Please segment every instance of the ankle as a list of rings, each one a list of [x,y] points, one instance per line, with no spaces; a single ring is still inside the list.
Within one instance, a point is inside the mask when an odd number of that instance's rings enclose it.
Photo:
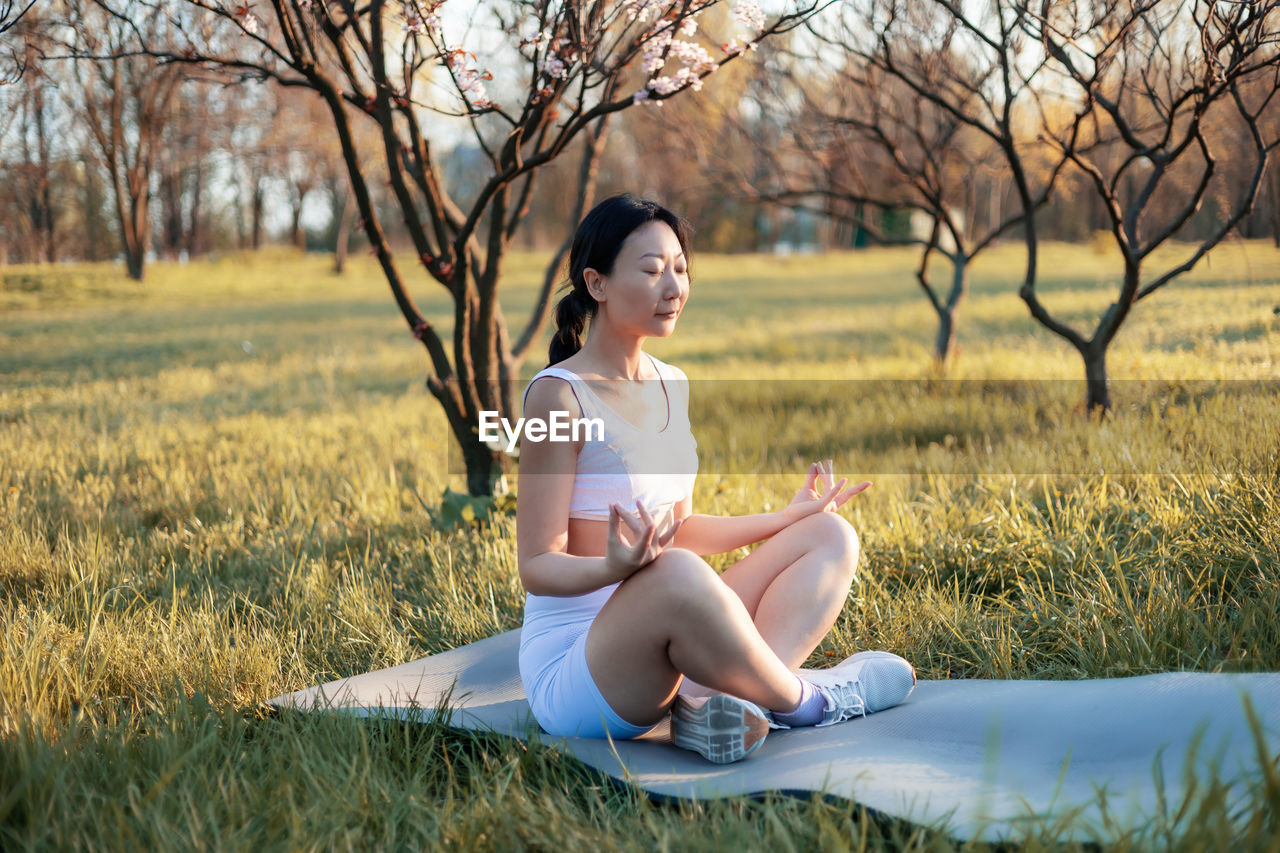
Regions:
[[[802,692],[801,698],[796,708],[788,712],[776,712],[772,715],[776,721],[791,727],[814,725],[823,720],[826,703],[825,698],[817,686],[807,680],[798,678],[801,684]]]

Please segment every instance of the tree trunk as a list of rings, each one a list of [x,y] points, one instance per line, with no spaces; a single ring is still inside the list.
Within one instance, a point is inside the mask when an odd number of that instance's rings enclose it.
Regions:
[[[196,158],[193,168],[193,179],[188,220],[189,225],[186,237],[186,248],[189,259],[194,259],[200,249],[199,238],[199,232],[201,223],[200,216],[203,187],[203,155]]]
[[[162,209],[163,235],[163,251],[170,260],[176,260],[183,241],[183,222],[181,200],[182,174],[170,160],[161,173],[160,182],[160,196]]]
[[[473,435],[470,441],[464,440],[464,459],[466,466],[466,477],[468,494],[474,497],[483,496],[496,496],[501,490],[498,483],[505,478],[505,464],[497,457],[506,455],[496,453],[487,446],[475,440]]]
[[[36,225],[41,229],[43,240],[42,254],[47,263],[52,264],[56,262],[55,217],[52,196],[52,170],[49,141],[46,126],[43,97],[43,86],[37,85],[36,89],[39,106],[36,125],[38,144],[40,187],[39,191],[40,205],[43,215],[42,221]]]
[[[1097,412],[1100,418],[1105,417],[1111,408],[1111,404],[1106,366],[1106,347],[1095,346],[1083,354],[1085,363],[1087,390],[1086,410],[1090,414]]]
[[[251,246],[254,251],[261,249],[262,235],[262,222],[264,203],[264,192],[262,178],[255,175],[251,191]]]
[[[336,237],[335,247],[334,270],[336,274],[342,274],[344,271],[348,248],[351,225],[355,207],[351,192],[349,191],[345,194]]]
[[[955,307],[946,307],[939,315],[939,325],[935,345],[935,359],[936,365],[940,372],[945,372],[950,360],[956,334],[955,329]]]
[[[1269,203],[1270,223],[1274,248],[1280,248],[1280,170],[1273,168],[1270,172],[1270,194]]]
[[[139,282],[143,281],[145,270],[145,254],[148,240],[147,227],[147,196],[148,188],[133,175],[127,179],[128,190],[127,197],[118,204],[121,222],[121,235],[128,276],[132,279]]]
[[[132,280],[140,282],[144,280],[144,260],[142,250],[137,247],[136,242],[130,239],[126,238],[125,243],[125,257],[128,275]]]
[[[305,199],[311,188],[309,183],[298,183],[293,186],[294,192],[291,221],[291,240],[301,253],[306,251],[306,234],[301,225],[301,216]]]
[[[951,258],[953,269],[952,286],[945,305],[939,312],[939,326],[935,344],[935,363],[940,373],[945,373],[952,357],[956,334],[956,317],[960,303],[967,292],[968,278],[968,258],[959,252]]]

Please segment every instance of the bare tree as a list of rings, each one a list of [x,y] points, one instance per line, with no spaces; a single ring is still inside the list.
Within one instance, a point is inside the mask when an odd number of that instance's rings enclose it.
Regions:
[[[200,250],[204,209],[210,180],[210,155],[219,137],[218,117],[212,109],[213,88],[202,81],[190,80],[179,86],[173,97],[173,115],[164,128],[157,165],[158,179],[159,227],[157,249],[173,260],[185,252],[188,257],[194,257]]]
[[[20,244],[20,254],[31,261],[53,263],[58,259],[56,233],[61,201],[57,193],[55,173],[59,165],[55,145],[60,129],[56,80],[49,78],[47,65],[36,58],[34,48],[29,44],[22,78],[13,83],[10,92],[14,99],[8,112],[16,120],[16,158],[5,164],[6,180],[14,222],[12,226]]]
[[[18,0],[0,0],[0,36],[14,28],[23,17],[35,4],[35,0],[30,0],[24,5]],[[0,72],[0,85],[16,82],[22,77],[30,61],[30,53],[25,46],[21,50],[14,48],[9,51],[9,57],[12,61],[12,68],[7,68]]]
[[[1264,137],[1262,119],[1280,85],[1280,3],[1244,1],[1230,3],[1154,0],[1130,4],[1105,3],[1062,5],[1041,0],[1026,19],[1058,72],[1060,86],[1074,88],[1081,106],[1074,121],[1057,126],[1046,123],[1045,133],[1087,178],[1107,211],[1111,233],[1124,261],[1119,293],[1088,337],[1054,316],[1036,297],[1033,279],[1024,284],[1020,294],[1040,324],[1069,341],[1084,358],[1088,410],[1106,412],[1111,405],[1106,364],[1107,349],[1134,305],[1189,270],[1237,226],[1254,204],[1276,137]],[[1219,162],[1226,158],[1246,159],[1251,166],[1244,189],[1223,193],[1225,208],[1215,212],[1208,232],[1181,262],[1148,275],[1145,267],[1153,252],[1181,234],[1211,196]]]
[[[271,79],[283,86],[310,89],[325,101],[342,147],[359,219],[404,318],[431,358],[427,386],[443,407],[466,464],[468,491],[479,496],[498,489],[506,456],[478,441],[479,411],[513,412],[514,385],[520,364],[537,341],[549,315],[553,276],[549,274],[522,331],[512,339],[497,297],[504,255],[527,213],[539,169],[567,151],[575,138],[598,131],[606,117],[643,101],[657,102],[692,88],[749,47],[737,37],[704,43],[697,37],[699,16],[719,0],[616,0],[588,3],[571,0],[514,0],[481,4],[472,12],[467,43],[454,40],[442,27],[440,4],[412,0],[395,6],[376,0],[362,6],[326,0],[273,1],[269,19],[260,20],[248,4],[233,9],[208,0],[187,0],[179,5],[231,29],[239,44],[222,47],[192,33],[188,44],[172,49],[142,41],[138,48],[166,63],[193,63],[250,79]],[[357,149],[352,132],[352,115],[375,121],[380,130],[387,178],[416,255],[432,280],[446,289],[453,301],[452,359],[435,324],[418,310],[390,247],[383,222],[371,202],[368,154]],[[477,192],[463,205],[445,184],[431,134],[445,115],[463,120],[487,167]],[[738,4],[745,39],[759,40],[792,27],[831,0],[810,0],[769,24],[754,2]],[[486,41],[506,46],[505,59],[481,60]],[[154,3],[155,14],[167,14],[170,4]],[[99,1],[125,19],[112,0]],[[579,170],[589,181],[594,169]]]
[[[913,3],[906,0],[873,0],[865,4],[841,6],[835,15],[811,18],[804,27],[813,44],[788,52],[761,78],[753,112],[758,118],[744,131],[757,140],[757,158],[766,168],[738,176],[747,198],[806,210],[852,224],[874,242],[921,247],[916,279],[939,319],[934,348],[935,368],[945,372],[955,340],[957,311],[967,291],[971,262],[1002,236],[1021,226],[1031,246],[1026,277],[1034,278],[1034,214],[1049,198],[1066,156],[1046,157],[1025,117],[1035,103],[1033,85],[1044,68],[1018,27],[1024,14],[1002,0],[971,18],[949,2]],[[945,298],[931,279],[930,260],[937,254],[948,262],[951,272]],[[923,228],[885,228],[887,214],[912,211],[928,224]],[[1025,202],[1005,212],[1002,197],[1013,188]],[[778,125],[771,133],[759,129],[769,124]]]
[[[93,150],[109,180],[114,198],[122,247],[129,276],[138,281],[143,280],[145,257],[151,241],[151,185],[165,126],[171,117],[171,100],[183,76],[178,66],[156,68],[147,59],[125,52],[125,44],[134,34],[144,33],[155,43],[165,39],[164,20],[147,15],[142,5],[131,2],[116,16],[107,16],[87,0],[68,0],[63,45],[74,73],[78,97],[73,99],[94,143]]]

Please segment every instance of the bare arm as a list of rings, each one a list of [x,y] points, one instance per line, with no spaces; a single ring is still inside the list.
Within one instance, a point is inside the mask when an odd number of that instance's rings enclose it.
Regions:
[[[789,524],[777,511],[743,516],[716,516],[700,514],[690,514],[685,516],[673,543],[677,547],[684,548],[700,555],[719,554],[768,538],[780,531]]]
[[[565,596],[585,594],[614,582],[608,575],[605,556],[587,557],[568,554],[568,513],[573,491],[579,446],[575,442],[526,441],[521,445],[517,515],[517,563],[521,581],[527,592],[534,595]],[[568,382],[554,377],[544,377],[535,382],[528,392],[524,417],[550,419],[550,411],[568,411],[573,418],[581,417],[581,409]]]
[[[835,512],[852,497],[872,485],[868,480],[851,489],[842,491],[848,478],[835,482],[833,463],[829,461],[810,465],[806,481],[788,506],[779,511],[741,516],[692,515],[692,498],[688,497],[677,506],[674,515],[682,521],[673,544],[702,555],[723,553],[770,537],[796,521],[816,512]],[[821,477],[823,488],[820,494],[817,487]]]

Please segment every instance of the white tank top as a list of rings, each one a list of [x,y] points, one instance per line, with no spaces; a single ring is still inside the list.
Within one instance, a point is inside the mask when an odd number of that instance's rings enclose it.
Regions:
[[[524,393],[524,401],[534,381],[545,376],[559,377],[569,382],[585,418],[600,418],[604,423],[603,440],[585,440],[578,458],[569,513],[570,518],[608,520],[610,503],[616,501],[634,514],[637,499],[655,516],[692,494],[699,461],[684,399],[688,396],[670,383],[688,382],[685,372],[648,355],[659,375],[667,401],[668,419],[662,430],[643,430],[625,420],[596,395],[582,378],[567,369],[553,366],[545,368],[532,378]]]

